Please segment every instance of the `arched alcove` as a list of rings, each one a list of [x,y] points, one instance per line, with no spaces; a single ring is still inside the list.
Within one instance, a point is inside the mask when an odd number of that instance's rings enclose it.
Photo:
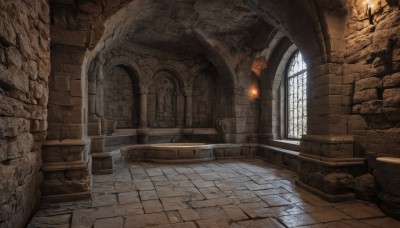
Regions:
[[[103,106],[104,110],[104,117],[111,120],[116,121],[116,128],[134,128],[138,126],[138,121],[139,107],[138,98],[137,83],[133,74],[125,65],[119,65],[112,68],[106,75],[104,79],[104,96],[103,100],[104,104]]]
[[[193,116],[192,114],[193,122],[193,127],[202,128],[208,127],[212,127],[214,118],[215,106],[217,100],[215,88],[215,81],[212,75],[208,72],[201,72],[196,78],[194,82],[193,89]]]
[[[170,128],[183,126],[184,114],[184,96],[183,98],[181,83],[179,83],[178,78],[175,73],[167,70],[161,70],[155,73],[149,85],[148,98],[148,106],[147,110],[148,116],[148,126],[154,128]]]

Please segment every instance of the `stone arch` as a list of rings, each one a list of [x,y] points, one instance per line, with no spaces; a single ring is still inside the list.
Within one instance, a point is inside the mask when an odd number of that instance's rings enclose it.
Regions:
[[[104,79],[104,98],[103,103],[104,113],[104,117],[109,120],[115,121],[116,128],[134,128],[138,127],[139,113],[139,88],[135,73],[127,65],[119,64],[107,69],[105,78]]]
[[[261,109],[260,115],[263,117],[260,125],[259,132],[264,138],[273,139],[280,139],[284,138],[285,130],[285,115],[284,111],[285,103],[285,84],[284,77],[287,65],[292,55],[298,49],[288,38],[283,38],[277,45],[272,53],[271,57],[269,60],[269,67],[264,70],[261,74],[260,81]]]

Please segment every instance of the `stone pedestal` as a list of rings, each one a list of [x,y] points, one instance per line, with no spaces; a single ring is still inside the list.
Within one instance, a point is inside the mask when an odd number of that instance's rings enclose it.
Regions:
[[[326,136],[304,135],[301,141],[299,160],[299,166],[298,171],[299,179],[297,183],[313,193],[330,202],[344,201],[354,199],[355,196],[354,191],[355,177],[365,174],[367,170],[365,158],[360,158],[354,157],[353,148],[353,136]]]
[[[91,194],[90,188],[91,184],[91,177],[90,173],[91,161],[90,156],[87,155],[90,148],[90,139],[68,139],[66,140],[48,140],[44,143],[42,156],[43,160],[42,170],[44,174],[44,178],[41,189],[43,201],[50,202],[57,202],[78,200],[86,198],[90,198]]]

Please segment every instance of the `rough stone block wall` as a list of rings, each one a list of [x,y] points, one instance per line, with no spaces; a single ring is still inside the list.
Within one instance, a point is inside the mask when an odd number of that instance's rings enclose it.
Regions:
[[[40,170],[41,162],[41,146],[46,137],[47,121],[48,79],[50,68],[50,60],[49,9],[48,2],[44,0],[32,1],[14,0],[16,1],[0,1],[0,227],[23,227],[28,220],[33,210],[38,204],[40,197],[39,185],[42,179],[42,174]]]
[[[213,114],[214,104],[213,100],[215,95],[215,84],[214,80],[211,75],[205,74],[200,74],[196,79],[193,90],[193,127],[213,127]]]
[[[106,119],[112,119],[117,121],[117,128],[132,128],[137,126],[137,115],[134,113],[138,111],[135,110],[139,108],[139,104],[135,103],[134,94],[133,90],[134,86],[129,74],[125,70],[120,67],[114,68],[105,79],[104,90],[104,111]],[[136,90],[136,95],[138,92]]]
[[[383,155],[400,156],[400,36],[400,12],[396,7],[390,8],[385,1],[381,1],[380,4],[374,4],[372,11],[374,24],[370,24],[365,15],[366,5],[361,1],[347,1],[348,6],[354,9],[350,12],[346,36],[347,46],[345,58],[343,84],[349,87],[349,91],[352,95],[352,114],[349,118],[349,134],[357,135],[358,146],[358,150],[373,152],[379,156]]]

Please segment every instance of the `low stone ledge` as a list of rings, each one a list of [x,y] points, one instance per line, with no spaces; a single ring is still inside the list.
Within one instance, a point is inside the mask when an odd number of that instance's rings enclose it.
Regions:
[[[80,170],[85,169],[87,168],[87,164],[85,162],[81,161],[75,161],[73,162],[68,162],[50,163],[46,163],[42,165],[41,169],[45,172],[61,171],[70,170]]]

